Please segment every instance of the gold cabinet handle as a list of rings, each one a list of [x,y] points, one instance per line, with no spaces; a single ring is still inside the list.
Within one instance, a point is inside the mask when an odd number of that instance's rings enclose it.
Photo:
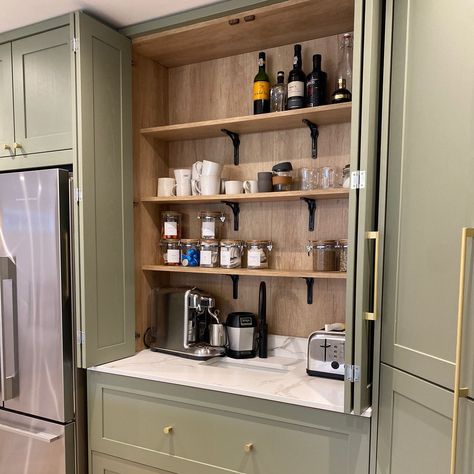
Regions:
[[[451,456],[450,474],[455,474],[456,470],[457,454],[457,441],[459,414],[459,399],[469,397],[469,388],[461,388],[461,373],[463,329],[465,280],[466,266],[467,244],[468,238],[474,238],[474,228],[462,228],[461,249],[460,273],[459,282],[458,305],[457,323],[456,352],[453,410]]]
[[[13,149],[21,149],[23,148],[22,145],[16,142],[14,143],[13,144]]]
[[[0,147],[0,149],[5,150],[11,150],[11,146],[7,144],[1,144]]]
[[[252,451],[254,447],[253,443],[248,443],[244,445],[244,450],[247,454],[248,453]]]
[[[373,312],[364,312],[364,319],[374,321],[378,319],[377,310],[378,286],[378,274],[379,252],[379,231],[371,231],[366,233],[366,239],[375,241],[374,269],[374,275],[373,298]]]
[[[173,426],[167,426],[163,428],[163,433],[166,434],[171,434],[173,430]]]

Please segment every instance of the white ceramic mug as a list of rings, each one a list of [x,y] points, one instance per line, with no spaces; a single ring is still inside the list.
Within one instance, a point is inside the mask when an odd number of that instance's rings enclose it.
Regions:
[[[176,182],[174,178],[162,177],[164,178],[158,178],[158,184],[157,195],[160,196],[166,197],[167,196],[175,196]]]
[[[220,176],[222,172],[222,165],[219,163],[207,160],[203,160],[202,164],[201,175],[202,176]]]
[[[258,193],[258,182],[255,180],[247,180],[243,182],[243,188],[245,193]]]
[[[225,184],[225,190],[226,194],[241,194],[243,191],[243,185],[242,181],[234,180],[230,181],[226,181]]]
[[[200,161],[196,161],[192,166],[192,179],[195,180],[199,180],[200,177],[202,173],[202,169],[203,163]]]
[[[174,171],[174,175],[177,183],[185,179],[189,179],[190,180],[192,176],[192,170],[190,169],[175,169]]]
[[[189,178],[184,178],[176,182],[176,195],[179,196],[187,196],[191,195],[192,191],[191,179]]]
[[[212,176],[202,175],[200,180],[195,182],[195,186],[199,194],[204,195],[215,195],[220,193],[220,176],[210,175]]]

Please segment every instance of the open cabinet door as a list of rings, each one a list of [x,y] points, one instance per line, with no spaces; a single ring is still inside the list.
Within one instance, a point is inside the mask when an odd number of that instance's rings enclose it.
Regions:
[[[360,75],[361,79],[359,105],[353,112],[353,118],[358,113],[358,123],[353,122],[352,133],[352,156],[358,156],[358,169],[361,173],[357,193],[357,212],[351,213],[357,224],[350,223],[350,229],[355,229],[354,249],[355,255],[355,264],[353,272],[355,276],[352,337],[352,351],[354,372],[352,409],[355,414],[361,414],[371,405],[373,366],[374,326],[379,313],[379,296],[377,251],[379,240],[377,216],[378,206],[378,176],[379,162],[378,158],[379,138],[380,78],[383,21],[382,2],[378,0],[364,0],[362,8],[362,26],[361,43],[362,59]]]
[[[80,313],[78,320],[78,329],[81,333],[80,367],[88,367],[128,356],[134,354],[133,218],[131,122],[131,45],[129,39],[82,13],[75,13],[77,91],[78,133],[78,156],[76,173],[78,201],[79,228],[77,233],[79,245]]]

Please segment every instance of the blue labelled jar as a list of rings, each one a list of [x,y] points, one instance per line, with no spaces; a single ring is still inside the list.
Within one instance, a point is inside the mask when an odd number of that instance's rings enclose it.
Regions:
[[[200,264],[200,259],[199,240],[195,239],[181,239],[181,265],[185,267],[198,267]]]

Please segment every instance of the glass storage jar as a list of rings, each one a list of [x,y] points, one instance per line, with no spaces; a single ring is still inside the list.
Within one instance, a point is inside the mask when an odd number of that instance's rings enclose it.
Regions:
[[[351,177],[350,164],[348,164],[343,168],[342,175],[342,187],[345,188],[350,188],[351,186]]]
[[[170,239],[161,241],[163,262],[165,265],[176,266],[180,266],[180,241],[177,239]]]
[[[313,254],[313,271],[337,271],[336,262],[336,240],[318,240],[316,241],[309,241],[307,247],[308,255]]]
[[[200,263],[199,239],[182,239],[180,249],[181,247],[181,265],[185,267],[198,267]]]
[[[181,235],[181,223],[182,217],[181,213],[173,211],[163,211],[161,214],[161,238],[165,240],[168,239],[180,239]]]
[[[348,241],[344,239],[337,241],[336,250],[336,269],[341,272],[347,272],[347,268],[348,246]]]
[[[269,261],[270,253],[273,247],[272,241],[268,240],[250,240],[246,242],[247,254],[247,269],[262,269],[269,268]]]
[[[206,239],[200,241],[200,267],[210,268],[219,267],[219,242],[214,239]]]
[[[220,266],[223,268],[240,268],[242,265],[243,243],[241,240],[222,240],[220,243]]]
[[[225,216],[223,212],[215,211],[209,211],[205,210],[199,212],[198,217],[201,221],[201,239],[218,239],[220,236],[220,228],[222,224],[225,220]]]

